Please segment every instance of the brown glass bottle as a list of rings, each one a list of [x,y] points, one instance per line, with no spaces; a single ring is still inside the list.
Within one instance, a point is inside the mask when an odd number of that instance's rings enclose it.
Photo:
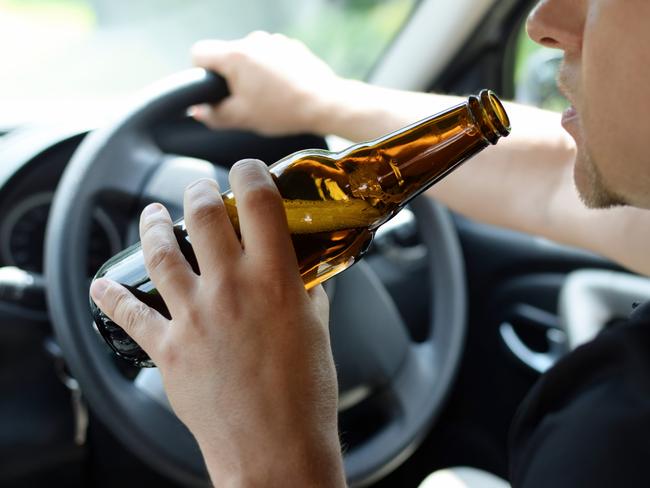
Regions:
[[[448,174],[465,161],[510,132],[509,121],[501,103],[493,93],[484,90],[477,96],[470,96],[466,102],[373,141],[358,144],[338,153],[322,150],[306,150],[295,153],[273,164],[270,170],[283,198],[288,222],[302,277],[308,289],[351,266],[365,253],[376,229],[392,217],[412,199]],[[141,248],[138,244],[113,257],[97,273],[96,278],[105,276],[125,285],[140,299],[169,317],[169,312],[146,272]],[[154,365],[135,342],[97,308],[91,298],[91,308],[99,332],[118,355],[141,367]],[[182,220],[175,224],[175,232],[183,253],[198,274],[198,266]],[[232,224],[238,229],[238,219],[233,193],[227,192],[223,196]]]

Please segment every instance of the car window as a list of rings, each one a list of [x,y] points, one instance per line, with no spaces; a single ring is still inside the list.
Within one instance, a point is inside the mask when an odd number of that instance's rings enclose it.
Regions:
[[[516,38],[514,74],[515,99],[520,102],[555,111],[561,111],[568,107],[568,102],[559,92],[556,85],[556,74],[562,59],[562,54],[560,50],[543,47],[535,43],[529,38],[523,24]]]
[[[154,80],[189,66],[189,48],[194,41],[205,38],[235,39],[255,30],[279,32],[301,39],[343,75],[363,79],[386,47],[405,23],[418,0],[237,0],[74,0],[0,0],[0,48],[4,74],[0,79],[0,105],[6,118],[7,111],[22,114],[33,108],[41,112],[48,109],[67,110],[86,101],[111,103],[111,97],[131,93]]]

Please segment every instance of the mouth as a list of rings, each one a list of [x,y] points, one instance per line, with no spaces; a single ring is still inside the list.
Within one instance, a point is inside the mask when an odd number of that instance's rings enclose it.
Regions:
[[[562,115],[562,120],[561,122],[566,131],[570,133],[571,135],[575,135],[576,133],[577,126],[579,122],[579,115],[577,111],[574,106],[571,106],[565,110]]]
[[[562,121],[564,125],[565,122],[569,122],[578,117],[578,113],[575,107],[571,106],[566,109],[563,112],[562,117]]]

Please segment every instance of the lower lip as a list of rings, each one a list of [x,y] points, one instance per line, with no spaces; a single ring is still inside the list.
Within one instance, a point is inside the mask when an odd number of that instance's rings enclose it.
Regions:
[[[578,118],[578,112],[575,108],[575,107],[572,106],[568,108],[562,113],[562,125],[564,125],[574,121]]]
[[[578,121],[578,113],[576,109],[572,106],[564,111],[562,115],[562,124],[568,131],[568,127],[574,124]]]

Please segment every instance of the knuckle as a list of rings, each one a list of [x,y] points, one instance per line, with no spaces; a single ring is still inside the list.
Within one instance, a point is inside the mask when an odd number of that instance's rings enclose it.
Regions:
[[[183,323],[189,326],[197,326],[202,324],[203,316],[202,312],[200,307],[184,307],[181,313],[182,318],[181,319]]]
[[[290,280],[279,278],[275,283],[264,286],[262,285],[259,287],[264,289],[263,293],[266,295],[266,301],[273,304],[274,309],[281,313],[291,311],[291,314],[298,309],[300,301],[296,300],[298,296],[295,292],[295,283],[291,283]],[[274,268],[269,268],[269,271],[278,270],[277,266]]]
[[[126,326],[129,331],[133,332],[137,330],[145,322],[148,317],[148,310],[145,305],[138,302],[135,302],[129,309],[126,318]]]
[[[267,209],[270,207],[275,206],[281,202],[281,198],[277,189],[273,184],[263,183],[260,182],[249,186],[241,197],[243,205],[253,208]]]
[[[231,171],[234,175],[241,183],[242,190],[237,197],[240,202],[245,205],[262,206],[272,205],[281,201],[281,197],[276,186],[268,173],[268,169],[264,163],[258,160],[249,159],[240,161],[235,164]]]
[[[216,326],[224,328],[231,327],[245,320],[246,315],[250,313],[250,309],[247,305],[247,301],[243,301],[242,298],[241,293],[237,293],[232,287],[223,287],[220,295],[219,296],[219,300],[222,305],[219,308],[219,323],[215,324]]]
[[[255,30],[248,34],[247,38],[254,40],[264,40],[270,37],[272,35],[268,32],[263,30]]]
[[[179,360],[179,354],[176,342],[175,341],[167,340],[160,345],[158,356],[160,357],[160,363],[166,365],[167,368],[171,367],[176,364]]]
[[[246,63],[250,60],[251,56],[248,51],[244,48],[240,48],[238,49],[234,49],[229,52],[226,57],[228,64],[233,65],[241,65]]]
[[[171,226],[171,221],[168,221],[162,213],[162,211],[154,215],[144,216],[141,217],[141,231],[142,237],[150,233],[155,232],[168,226]]]
[[[202,196],[192,200],[189,210],[189,214],[196,223],[200,225],[207,225],[213,223],[221,217],[225,212],[225,206],[219,199],[207,196]]]
[[[295,296],[297,282],[295,276],[288,267],[285,261],[279,259],[274,255],[270,255],[270,253],[265,253],[256,264],[260,269],[264,271],[265,280],[261,284],[264,288],[268,288],[269,295],[273,297],[274,301],[281,303],[288,301],[289,306]]]
[[[205,303],[210,303],[211,308],[203,308],[203,314],[200,307],[194,307],[194,312],[188,311],[186,317],[193,322],[198,320],[200,314],[204,321],[209,317],[221,317],[224,311],[222,307],[226,307],[229,312],[224,315],[229,315],[232,310],[238,309],[240,303],[243,299],[241,290],[246,287],[246,282],[242,280],[238,272],[232,267],[226,266],[217,272],[204,276],[201,285],[200,292],[205,298]]]
[[[163,269],[176,259],[176,248],[172,243],[164,242],[159,242],[149,251],[145,252],[145,256],[149,270],[156,270]]]
[[[207,52],[211,52],[213,49],[213,44],[211,40],[205,39],[196,41],[191,47],[190,50],[191,57],[195,60],[199,58]]]
[[[135,331],[141,322],[146,319],[147,312],[148,310],[144,304],[136,300],[134,300],[125,292],[120,292],[115,298],[115,314],[119,321],[121,326],[130,334]]]
[[[207,274],[203,277],[202,290],[205,294],[205,296],[217,298],[221,302],[227,303],[231,299],[236,298],[237,292],[239,294],[237,280],[236,267],[231,265],[231,263],[224,263],[223,267],[218,272]]]

